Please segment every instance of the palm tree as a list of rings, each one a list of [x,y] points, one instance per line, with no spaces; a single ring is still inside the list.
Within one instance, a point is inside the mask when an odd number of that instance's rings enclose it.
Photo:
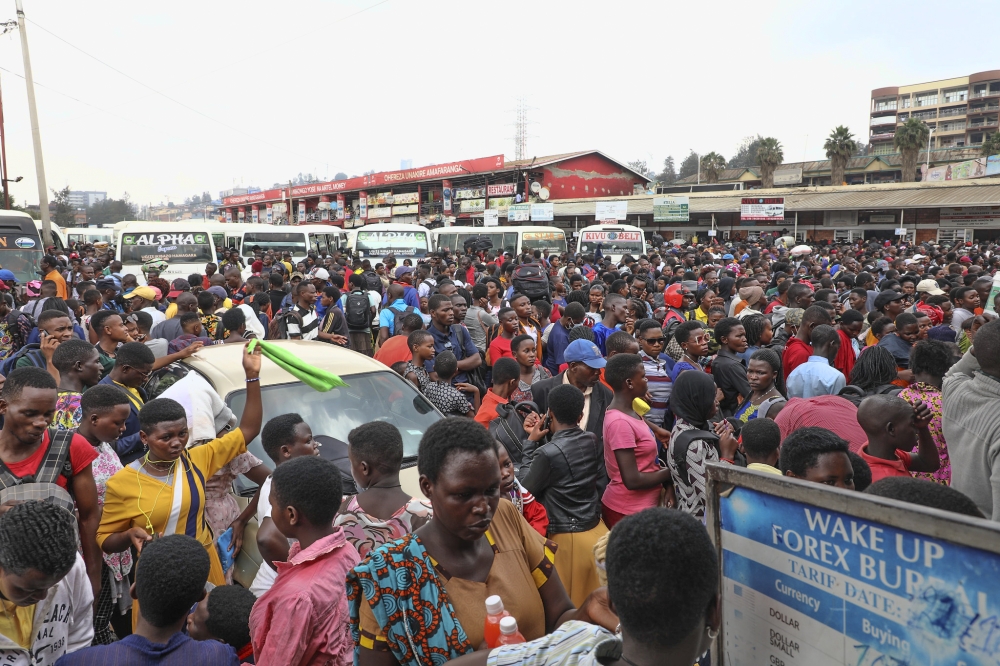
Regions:
[[[825,154],[831,161],[831,185],[840,185],[844,183],[844,174],[848,160],[858,151],[858,143],[853,139],[853,135],[846,126],[837,126],[824,143]]]
[[[705,174],[707,183],[718,183],[719,173],[726,168],[726,159],[721,155],[713,151],[701,157],[701,169]]]
[[[981,147],[981,156],[988,156],[1000,154],[1000,132],[996,132],[991,135],[987,136]]]
[[[915,182],[919,150],[926,147],[930,132],[928,126],[923,121],[911,117],[902,125],[895,129],[894,146],[900,151],[902,158],[902,182]]]
[[[774,172],[777,166],[781,164],[783,160],[783,151],[781,143],[776,139],[772,137],[768,137],[760,140],[756,155],[756,160],[760,167],[761,171],[762,186],[765,188],[770,188],[774,186]]]

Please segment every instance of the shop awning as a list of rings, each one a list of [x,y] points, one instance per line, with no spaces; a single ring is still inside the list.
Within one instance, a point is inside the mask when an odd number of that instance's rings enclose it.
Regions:
[[[982,180],[958,183],[903,183],[830,187],[782,188],[702,193],[674,196],[688,196],[690,217],[693,221],[699,214],[740,212],[741,199],[753,197],[784,197],[786,213],[832,210],[861,210],[935,208],[941,207],[990,206],[1000,205],[1000,180],[991,178]],[[628,215],[652,215],[654,194],[639,196],[580,199],[554,202],[554,214],[558,217],[594,217],[595,203],[599,201],[628,201]]]

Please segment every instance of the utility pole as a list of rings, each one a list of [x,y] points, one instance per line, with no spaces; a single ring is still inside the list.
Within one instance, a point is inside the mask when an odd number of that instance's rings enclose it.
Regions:
[[[27,39],[25,17],[22,5],[22,0],[15,0],[18,25],[20,34],[28,101],[30,121],[32,129],[33,147],[34,151],[40,210],[42,225],[43,244],[47,246],[51,244],[53,238],[49,213],[49,205],[48,192],[45,175],[38,119],[34,91],[34,86]]]
[[[0,177],[2,180],[4,199],[5,200],[4,207],[7,211],[11,209],[9,193],[8,176],[8,170],[5,149],[5,135],[3,115],[2,93],[0,93]]]

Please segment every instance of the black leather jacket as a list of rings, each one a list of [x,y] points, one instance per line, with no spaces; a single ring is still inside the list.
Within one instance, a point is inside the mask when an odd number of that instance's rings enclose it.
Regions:
[[[519,481],[545,506],[549,520],[549,534],[584,532],[596,527],[601,517],[600,496],[608,483],[603,450],[594,434],[576,427],[556,432],[550,441],[532,449],[530,441],[524,452],[524,459],[518,474]]]

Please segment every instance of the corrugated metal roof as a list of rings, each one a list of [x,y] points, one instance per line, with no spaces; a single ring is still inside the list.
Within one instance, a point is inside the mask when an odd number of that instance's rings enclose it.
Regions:
[[[613,158],[602,152],[597,150],[586,150],[570,153],[558,154],[549,156],[535,157],[529,159],[505,161],[505,170],[531,167],[533,168],[542,167],[561,162],[567,160],[587,155],[596,154],[618,165],[624,169],[631,172],[636,175],[645,182],[646,178],[645,174],[641,174],[630,167],[624,162]]]
[[[903,208],[922,208],[1000,205],[1000,180],[991,178],[963,183],[903,183],[830,187],[786,188],[747,191],[696,193],[688,194],[691,219],[695,219],[697,214],[739,212],[741,199],[745,197],[781,196],[785,198],[785,209],[789,212],[801,212],[831,210],[869,210]],[[652,215],[653,195],[642,196],[577,199],[570,201],[555,201],[554,214],[561,217],[594,217],[596,201],[628,200],[628,214],[633,215]]]

